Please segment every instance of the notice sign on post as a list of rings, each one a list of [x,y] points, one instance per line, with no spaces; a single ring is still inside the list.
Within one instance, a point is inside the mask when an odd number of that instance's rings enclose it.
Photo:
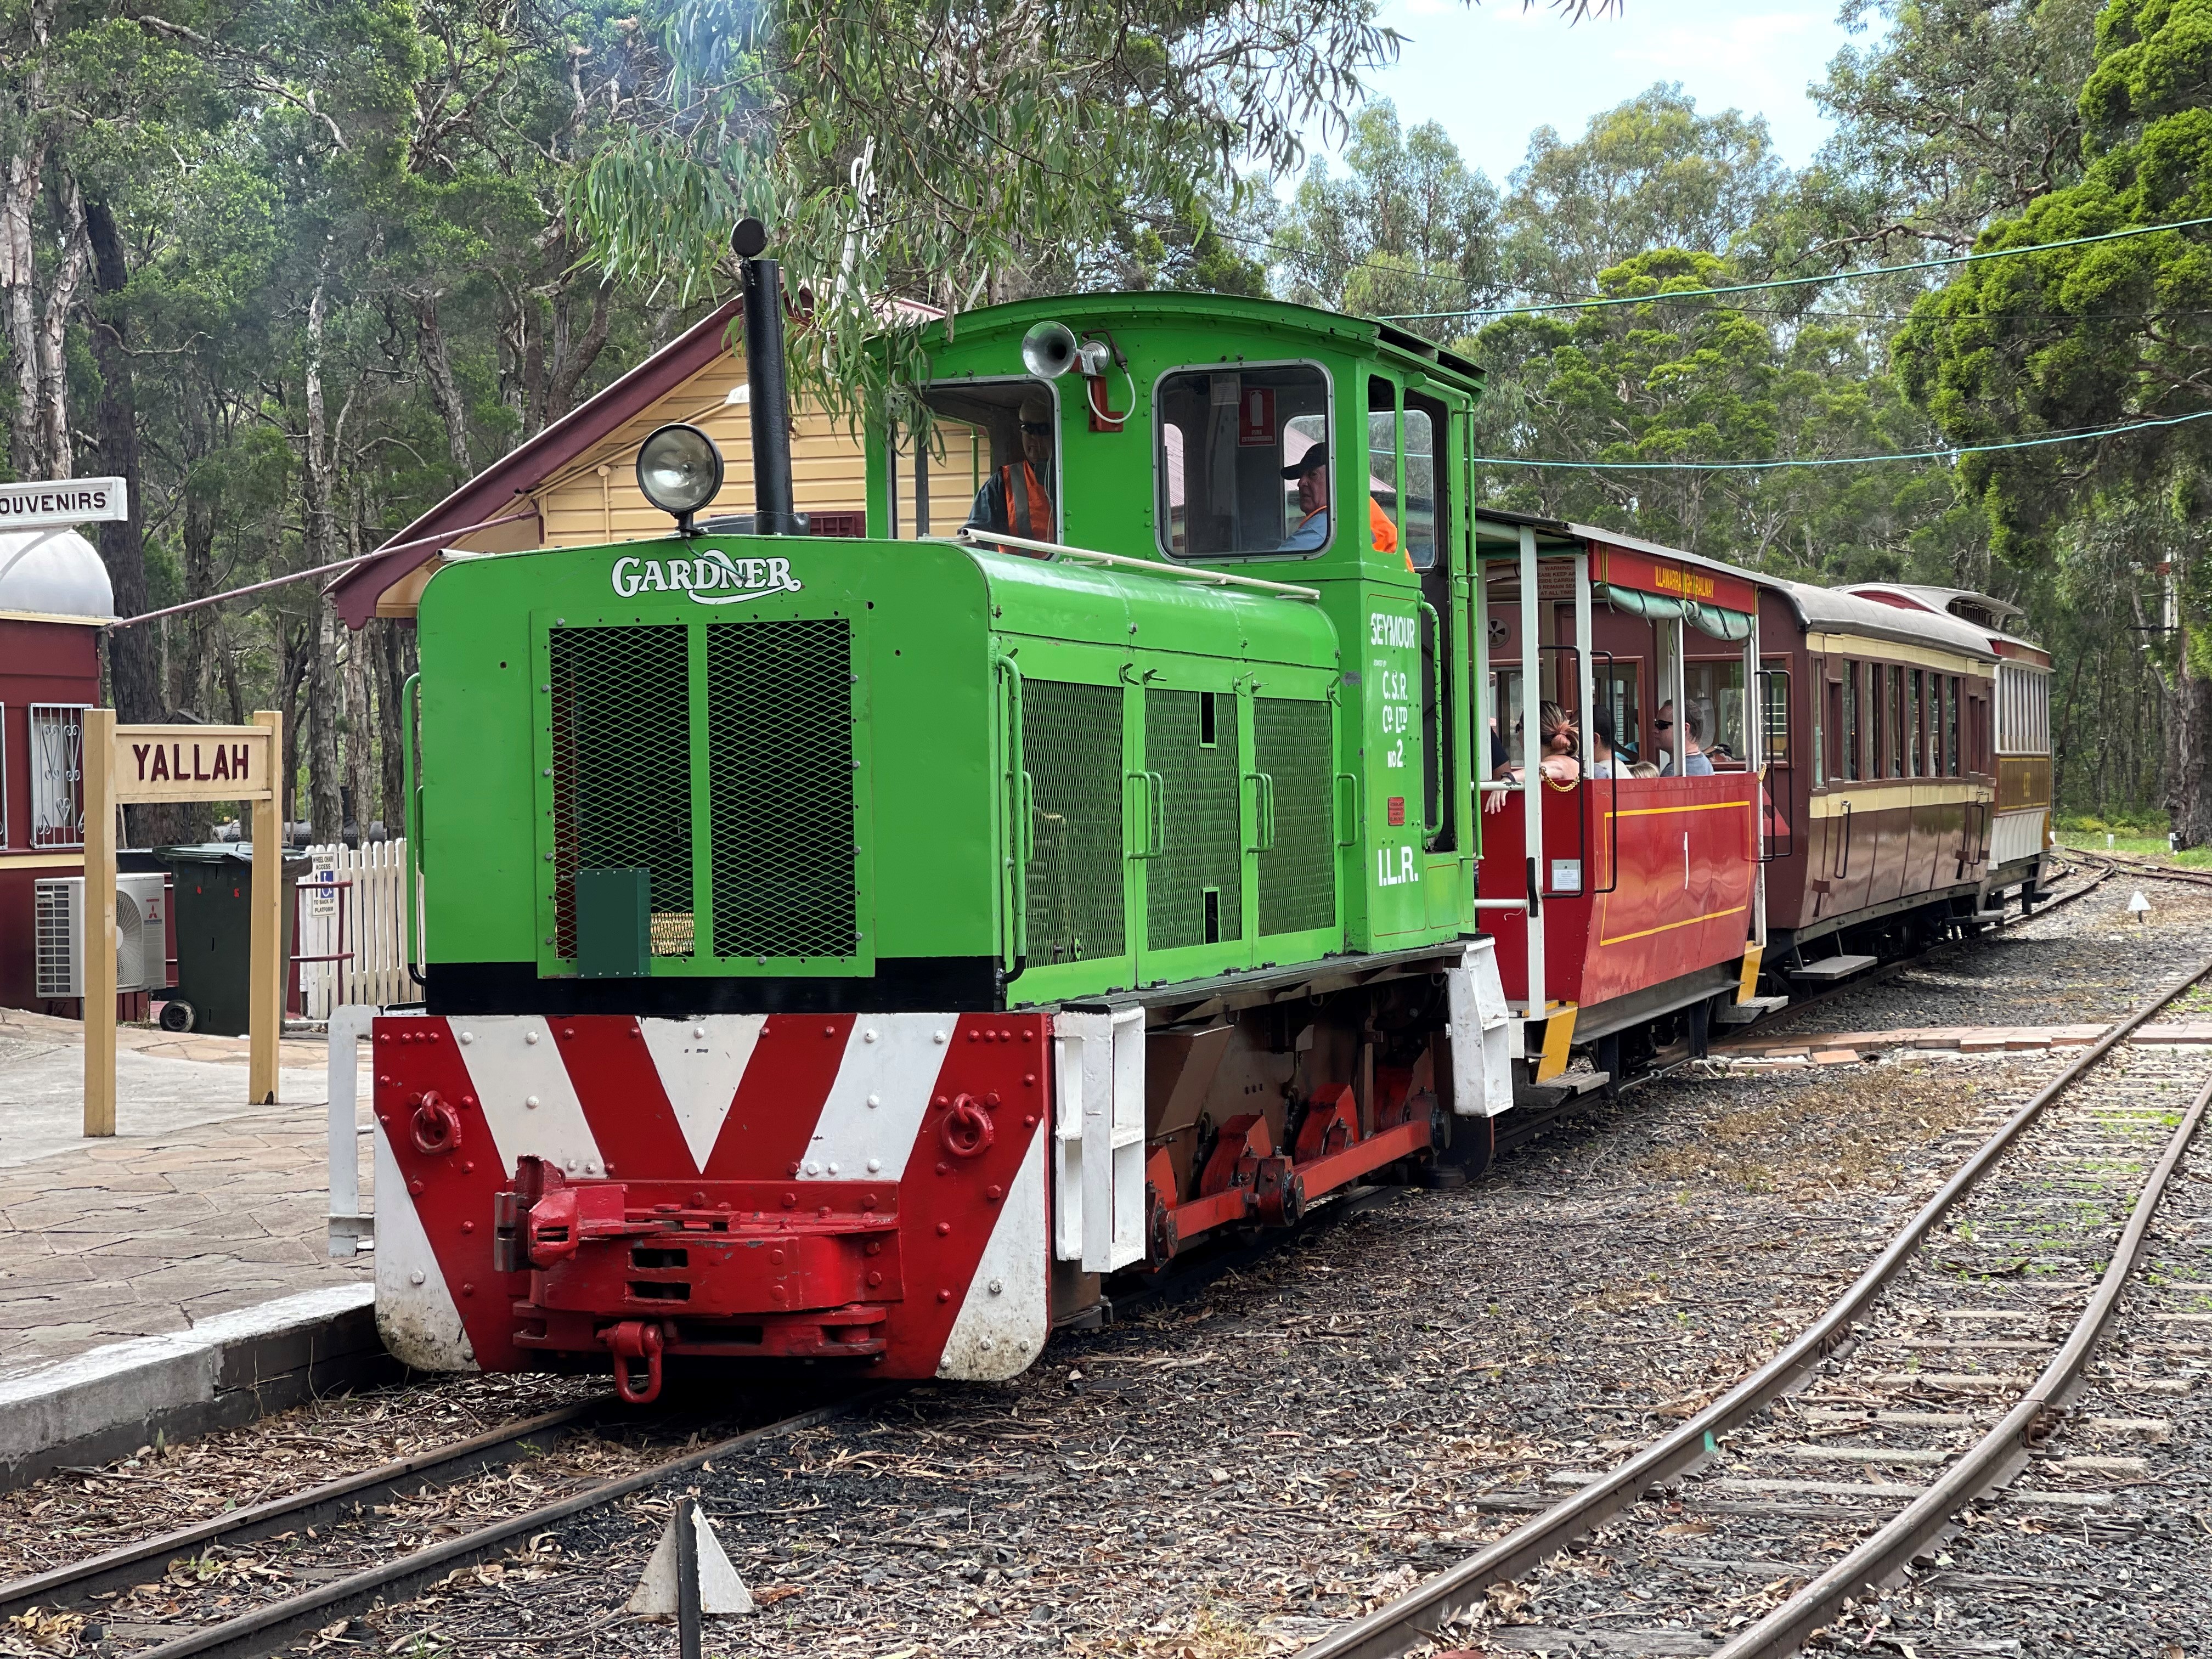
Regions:
[[[0,530],[67,527],[83,522],[125,521],[130,517],[126,481],[119,476],[0,484]]]
[[[258,712],[251,726],[118,726],[112,708],[85,711],[82,741],[86,950],[82,967],[85,1034],[84,1134],[106,1137],[116,1133],[116,964],[113,947],[94,948],[92,942],[117,938],[116,886],[118,807],[125,804],[183,801],[238,801],[251,804],[253,855],[249,933],[249,1102],[276,1102],[283,976],[280,970],[283,833],[274,774],[281,757],[281,714]]]

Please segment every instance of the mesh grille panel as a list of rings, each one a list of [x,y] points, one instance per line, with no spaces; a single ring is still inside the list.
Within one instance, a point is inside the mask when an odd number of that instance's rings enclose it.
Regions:
[[[855,955],[857,939],[852,660],[849,623],[842,617],[805,620],[714,623],[706,630],[714,952],[720,957],[845,957]]]
[[[1207,943],[1206,890],[1218,894],[1215,941],[1242,938],[1238,752],[1235,697],[1224,693],[1214,696],[1213,744],[1201,744],[1202,693],[1150,689],[1146,694],[1146,765],[1160,775],[1166,832],[1166,850],[1146,863],[1146,945],[1156,951]]]
[[[650,870],[651,947],[655,955],[686,956],[694,947],[687,629],[679,624],[551,630],[550,638],[556,929],[556,949],[563,958],[576,956],[574,877],[578,869],[644,866]]]
[[[1034,849],[1025,872],[1029,962],[1038,964],[1118,957],[1125,952],[1122,723],[1121,689],[1032,679],[1024,681],[1023,697],[1024,761],[1031,793]]]
[[[1267,936],[1335,926],[1334,805],[1335,793],[1330,710],[1327,702],[1260,697],[1254,704],[1255,769],[1273,777],[1277,833],[1273,848],[1258,855],[1259,932]]]

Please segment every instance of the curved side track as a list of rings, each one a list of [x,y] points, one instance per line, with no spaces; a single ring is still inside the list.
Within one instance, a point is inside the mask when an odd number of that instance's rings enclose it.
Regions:
[[[2154,1213],[2212,1099],[2212,1082],[2199,1091],[2136,1200],[2130,1221],[2094,1296],[2064,1343],[2033,1385],[2001,1420],[1931,1485],[1926,1493],[1814,1580],[1719,1650],[1713,1659],[1778,1659],[1793,1653],[1852,1595],[1881,1586],[1902,1572],[1943,1534],[1960,1508],[2008,1483],[2027,1462],[2029,1453],[2056,1425],[2081,1387],[2084,1370],[2134,1271]]]
[[[1933,1231],[2039,1121],[2047,1108],[2147,1022],[2212,972],[2209,961],[2113,1027],[2012,1115],[1905,1225],[1849,1290],[1773,1358],[1672,1432],[1478,1553],[1395,1601],[1303,1650],[1297,1659],[1390,1659],[1429,1649],[1440,1628],[1484,1601],[1490,1586],[1515,1578],[1636,1505],[1649,1490],[1688,1473],[1713,1455],[1718,1439],[1744,1426],[1847,1345],[1857,1321],[1913,1260]],[[2143,1194],[2098,1297],[2050,1368],[1985,1441],[1999,1448],[1965,1474],[1944,1479],[1886,1528],[1723,1650],[1729,1659],[1787,1652],[1858,1586],[1903,1565],[1961,1504],[2018,1470],[2036,1433],[2043,1433],[2106,1320],[2166,1180],[2205,1108],[2201,1096]],[[1765,1645],[1744,1645],[1771,1626],[1774,1634]]]

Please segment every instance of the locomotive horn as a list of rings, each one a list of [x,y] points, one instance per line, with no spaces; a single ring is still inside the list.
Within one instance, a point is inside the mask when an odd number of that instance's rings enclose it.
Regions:
[[[1031,374],[1046,379],[1059,378],[1077,364],[1080,353],[1076,336],[1064,325],[1052,320],[1036,324],[1023,337],[1021,350],[1024,364]]]
[[[732,235],[732,248],[739,256],[743,289],[750,434],[755,478],[755,533],[786,535],[805,533],[794,510],[783,329],[782,286],[777,261],[757,257],[767,246],[766,228],[758,219],[741,219]]]

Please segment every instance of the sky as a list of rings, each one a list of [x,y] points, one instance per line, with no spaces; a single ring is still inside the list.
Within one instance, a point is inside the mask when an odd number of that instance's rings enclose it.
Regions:
[[[1432,118],[1443,124],[1468,161],[1502,186],[1524,156],[1530,132],[1547,123],[1568,138],[1579,135],[1589,117],[1633,96],[1657,82],[1679,82],[1703,112],[1733,108],[1766,116],[1781,159],[1793,167],[1805,165],[1826,135],[1828,125],[1804,90],[1851,36],[1835,21],[1836,0],[1627,0],[1617,13],[1571,24],[1543,3],[1524,9],[1518,0],[1489,0],[1477,8],[1457,0],[1388,0],[1379,20],[1411,40],[1397,64],[1370,76],[1373,95],[1393,100],[1407,128]],[[1315,134],[1308,141],[1316,154],[1326,150]]]

